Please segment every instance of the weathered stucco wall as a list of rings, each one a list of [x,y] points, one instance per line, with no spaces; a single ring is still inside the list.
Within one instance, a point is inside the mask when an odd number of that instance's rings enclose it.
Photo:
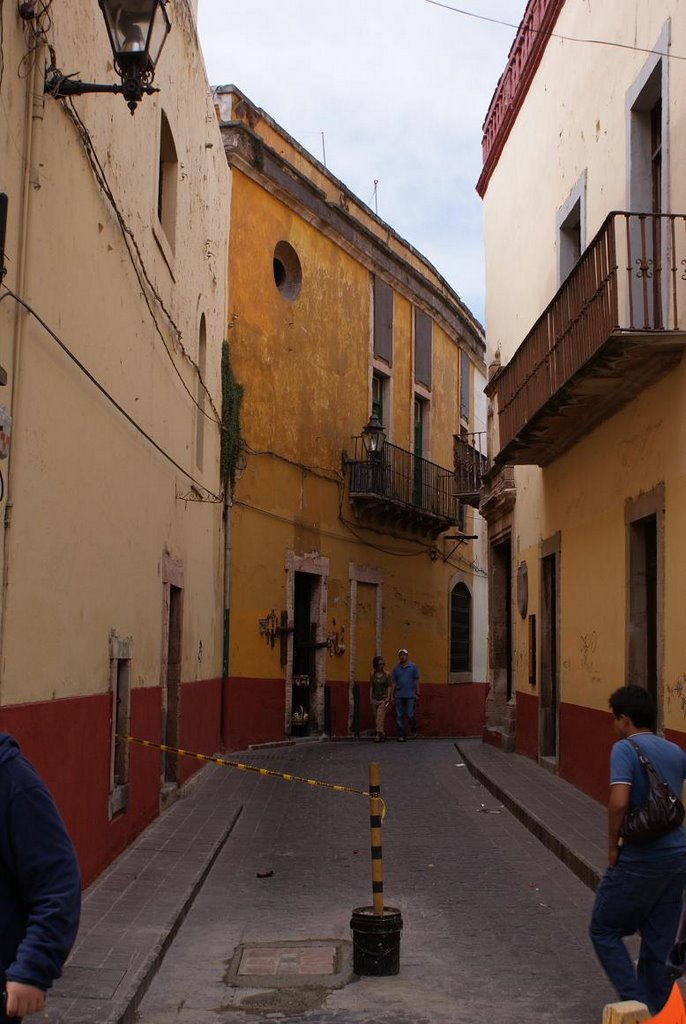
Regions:
[[[0,464],[5,484],[0,633],[0,715],[48,778],[79,845],[85,877],[90,879],[158,809],[159,757],[133,755],[129,810],[108,824],[112,712],[110,632],[131,639],[131,728],[159,739],[164,659],[164,561],[183,566],[183,620],[181,642],[181,736],[186,718],[199,716],[187,735],[217,744],[220,715],[191,688],[207,681],[219,695],[222,658],[222,505],[208,498],[219,493],[220,356],[226,329],[226,261],[230,183],[189,3],[178,0],[170,7],[173,25],[155,78],[161,92],[143,99],[132,118],[121,96],[77,96],[71,104],[42,95],[45,48],[36,51],[33,78],[22,23],[15,8],[3,10],[3,186],[9,197],[6,285],[28,303],[104,390],[100,391],[35,318],[7,297],[0,306],[0,361],[10,376],[0,398],[14,419],[9,461]],[[116,81],[99,7],[55,5],[47,37],[61,70],[95,82]],[[158,214],[162,111],[173,135],[175,199],[163,201],[164,227]],[[59,732],[59,742],[44,744],[51,722]],[[197,459],[197,431],[203,434],[203,459]],[[66,716],[56,704],[63,699],[73,711]],[[200,351],[203,318],[207,351]]]
[[[579,39],[611,40],[619,46],[601,46],[552,38],[490,180],[484,201],[487,289],[486,320],[489,357],[499,348],[505,364],[559,288],[559,218],[572,197],[582,198],[582,248],[589,243],[610,211],[650,208],[636,203],[636,167],[631,168],[631,110],[658,58],[650,49],[679,55],[686,47],[686,11],[670,0],[648,5],[630,0],[618,21],[613,7],[567,0],[556,24],[555,33]],[[542,470],[535,467],[516,467],[517,500],[513,532],[513,564],[526,560],[529,571],[529,610],[540,610],[540,542],[561,533],[559,635],[560,721],[561,763],[569,776],[592,789],[597,784],[573,766],[570,752],[586,722],[590,736],[606,718],[608,693],[625,681],[627,669],[626,578],[627,572],[625,502],[665,483],[663,615],[659,643],[663,652],[659,699],[664,727],[684,731],[686,724],[679,688],[686,672],[686,647],[679,623],[680,585],[686,550],[679,527],[686,478],[683,447],[685,371],[681,364]],[[686,208],[686,187],[678,168],[686,127],[682,98],[686,71],[682,61],[665,58],[659,76],[663,106],[662,167],[662,210],[682,214]],[[540,691],[528,685],[528,623],[513,614],[515,686],[524,708]],[[571,705],[589,714],[572,715]],[[530,732],[525,744],[532,754]]]
[[[452,707],[430,707],[433,686],[448,691],[449,587],[460,571],[474,585],[477,548],[471,541],[454,551],[455,543],[413,535],[391,520],[372,526],[356,518],[348,497],[343,453],[353,456],[354,440],[370,417],[372,372],[373,274],[377,272],[394,287],[392,377],[383,416],[390,442],[410,452],[414,446],[414,392],[419,391],[430,400],[430,428],[425,436],[424,455],[449,470],[453,459],[453,436],[459,429],[460,332],[473,330],[456,319],[451,331],[442,321],[444,307],[436,307],[433,335],[433,384],[429,391],[415,388],[413,358],[414,305],[432,312],[412,286],[412,272],[421,267],[426,289],[443,296],[443,284],[419,257],[395,244],[411,271],[395,280],[374,254],[377,243],[356,227],[355,200],[346,195],[340,216],[359,231],[356,243],[336,237],[335,224],[320,220],[308,210],[300,181],[291,167],[322,189],[332,189],[325,172],[236,92],[219,90],[227,123],[224,130],[232,177],[231,248],[229,295],[231,368],[244,390],[240,427],[246,448],[235,491],[232,526],[231,644],[228,695],[229,735],[244,743],[272,721],[270,739],[289,728],[291,708],[287,666],[281,663],[279,637],[272,648],[257,626],[273,610],[292,614],[288,557],[326,559],[326,611],[318,623],[318,641],[345,631],[344,651],[325,651],[318,670],[318,684],[330,687],[332,732],[347,732],[351,725],[352,683],[360,683],[361,728],[369,728],[367,682],[373,654],[381,649],[390,668],[400,645],[406,645],[419,665],[427,696],[423,721],[431,731],[455,731],[461,702],[465,727],[474,732],[483,699],[483,679],[472,674],[481,689],[470,694],[470,685],[450,687]],[[274,187],[268,175],[277,175],[268,152],[252,165],[244,160],[230,117],[239,118],[285,162],[285,177],[303,205]],[[273,259],[276,244],[285,239],[301,260],[302,284],[296,300],[288,301],[275,285]],[[474,645],[474,673],[485,669],[485,609],[481,595],[475,603],[482,620]],[[377,587],[382,586],[381,620],[378,619]],[[359,224],[369,226],[374,219],[363,213]]]

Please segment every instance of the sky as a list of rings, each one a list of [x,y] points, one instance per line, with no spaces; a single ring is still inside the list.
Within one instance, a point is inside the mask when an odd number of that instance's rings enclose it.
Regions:
[[[434,265],[482,323],[484,306],[484,275],[481,201],[474,190],[481,168],[481,127],[527,0],[445,0],[466,11],[511,23],[508,27],[448,10],[424,0],[247,0],[199,0],[199,30],[211,85],[234,84],[326,166]]]

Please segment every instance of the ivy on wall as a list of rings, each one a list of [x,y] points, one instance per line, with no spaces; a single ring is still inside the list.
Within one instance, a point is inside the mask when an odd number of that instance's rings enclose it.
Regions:
[[[241,449],[240,422],[240,412],[243,394],[243,388],[236,379],[231,368],[228,341],[224,340],[222,344],[221,374],[222,390],[222,420],[220,466],[222,483],[229,494],[233,492],[236,469]]]

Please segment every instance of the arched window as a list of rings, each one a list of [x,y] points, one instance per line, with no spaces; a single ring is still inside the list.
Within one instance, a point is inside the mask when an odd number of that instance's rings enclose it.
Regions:
[[[452,588],[450,603],[450,673],[467,672],[471,671],[471,595],[465,584],[459,582]]]

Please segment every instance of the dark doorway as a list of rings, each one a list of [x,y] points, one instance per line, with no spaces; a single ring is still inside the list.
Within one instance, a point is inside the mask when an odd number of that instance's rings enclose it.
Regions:
[[[493,671],[493,690],[498,704],[507,702],[511,699],[513,690],[512,640],[512,559],[511,540],[509,536],[505,540],[493,545],[491,551],[491,621],[492,639],[491,656]]]
[[[541,558],[541,631],[540,730],[539,734],[540,756],[556,760],[558,753],[559,672],[558,667],[558,653],[559,649],[558,634],[559,578],[558,553],[553,553]]]
[[[292,692],[292,705],[291,736],[308,735],[313,724],[311,720],[312,710],[312,692],[316,681],[315,677],[316,625],[312,620],[312,604],[316,579],[313,575],[296,571],[294,585],[293,681]]]
[[[179,722],[180,716],[182,611],[182,589],[170,584],[169,589],[167,657],[166,677],[163,697],[162,744],[179,748],[180,732]],[[162,783],[178,783],[178,755],[162,752]]]

